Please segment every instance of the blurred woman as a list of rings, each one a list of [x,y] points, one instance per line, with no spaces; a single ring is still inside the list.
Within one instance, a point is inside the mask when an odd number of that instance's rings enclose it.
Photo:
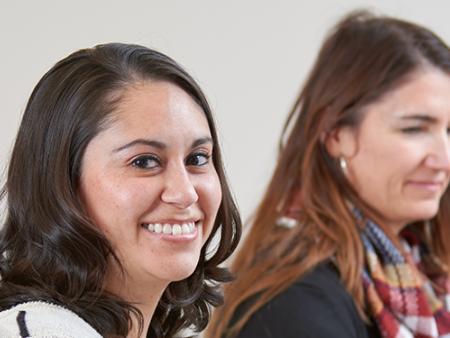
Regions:
[[[389,17],[378,17],[366,12],[353,12],[341,20],[325,40],[314,66],[286,122],[280,153],[274,174],[254,219],[252,227],[232,267],[239,279],[225,290],[226,306],[216,313],[209,337],[263,338],[268,337],[442,337],[450,335],[450,282],[450,195],[448,188],[450,169],[450,52],[447,44],[429,30],[416,24]]]
[[[201,90],[191,76],[166,55],[138,45],[106,44],[78,51],[59,62],[45,74],[34,90],[26,108],[13,150],[3,194],[7,204],[7,214],[0,238],[0,337],[169,337],[186,328],[202,331],[209,319],[208,305],[219,305],[223,299],[217,288],[219,283],[230,279],[229,272],[217,266],[229,256],[236,246],[240,232],[240,219],[225,178],[217,136],[210,108]],[[212,251],[208,245],[216,233],[220,239]]]

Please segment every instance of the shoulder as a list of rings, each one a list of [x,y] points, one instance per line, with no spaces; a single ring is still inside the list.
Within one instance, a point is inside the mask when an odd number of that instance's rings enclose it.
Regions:
[[[0,312],[0,337],[22,337],[39,338],[44,337],[67,338],[83,337],[90,338],[102,338],[90,325],[77,315],[71,311],[63,307],[57,305],[44,302],[25,302],[17,305],[9,309]]]
[[[356,337],[367,337],[365,324],[360,318],[352,298],[341,283],[338,273],[332,264],[325,263],[319,265],[310,272],[305,275],[283,292],[271,300],[255,313],[243,329],[238,338],[267,337],[277,337],[282,333],[284,337],[299,337],[303,338],[312,337],[316,338],[327,337],[343,337],[347,338]]]

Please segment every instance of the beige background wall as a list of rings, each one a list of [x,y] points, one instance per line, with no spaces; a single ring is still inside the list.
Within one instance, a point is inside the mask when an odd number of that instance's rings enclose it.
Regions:
[[[138,43],[153,47],[167,53],[181,63],[197,78],[207,94],[215,111],[220,131],[229,177],[244,217],[249,216],[260,197],[275,162],[276,144],[284,118],[316,54],[326,30],[345,12],[356,7],[364,7],[416,21],[432,28],[446,40],[450,42],[450,1],[401,0],[369,1],[347,0],[284,1],[248,0],[186,0],[104,1],[100,0],[58,1],[43,0],[35,1],[0,1],[0,169],[5,167],[22,112],[33,87],[39,79],[54,63],[74,50],[100,43],[115,41]]]

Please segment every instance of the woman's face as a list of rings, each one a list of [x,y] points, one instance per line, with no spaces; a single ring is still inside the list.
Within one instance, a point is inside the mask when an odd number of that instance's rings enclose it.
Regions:
[[[96,136],[88,145],[83,158],[81,180],[81,196],[89,215],[106,236],[122,263],[129,281],[145,286],[149,283],[166,283],[186,278],[193,273],[198,262],[202,247],[211,232],[221,200],[221,186],[212,160],[213,146],[210,130],[203,111],[188,94],[175,85],[165,82],[148,82],[133,86],[126,90],[110,125]]]
[[[437,213],[440,199],[448,185],[450,169],[450,142],[449,138],[450,118],[450,75],[433,68],[425,68],[416,72],[402,85],[367,107],[363,121],[357,130],[344,128],[334,136],[334,141],[342,148],[334,155],[345,158],[347,164],[346,175],[352,185],[363,200],[381,214],[387,224],[392,226],[396,233],[408,223],[431,218]]]

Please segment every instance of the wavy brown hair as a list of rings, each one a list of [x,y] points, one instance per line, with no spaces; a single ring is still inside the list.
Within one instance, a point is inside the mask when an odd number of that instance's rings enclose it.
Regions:
[[[108,263],[112,257],[118,261],[110,244],[100,230],[92,223],[84,209],[78,192],[81,162],[87,145],[106,125],[121,99],[121,94],[130,86],[143,81],[165,81],[175,84],[191,96],[202,108],[208,122],[214,145],[213,162],[219,176],[223,196],[210,237],[202,249],[200,259],[194,273],[184,280],[171,283],[165,291],[156,308],[147,337],[171,337],[184,327],[202,331],[209,319],[209,306],[222,304],[222,295],[218,287],[220,283],[231,280],[230,273],[219,265],[234,251],[240,236],[241,222],[225,176],[216,130],[209,104],[195,80],[173,60],[161,53],[141,46],[115,43],[77,51],[59,62],[44,75],[35,88],[27,104],[12,153],[6,183],[0,195],[6,199],[7,213],[0,235],[0,311],[19,303],[32,300],[43,300],[63,305],[76,313],[104,336],[126,336],[130,329],[131,316],[135,314],[141,324],[143,319],[138,309],[124,300],[105,291],[103,286]],[[210,249],[211,240],[217,233],[221,240]]]
[[[324,139],[329,131],[342,126],[358,127],[364,116],[364,108],[401,84],[418,68],[430,65],[450,74],[450,54],[448,46],[432,32],[421,26],[394,18],[376,16],[366,11],[357,11],[349,14],[338,23],[325,40],[310,74],[293,107],[286,122],[280,144],[280,151],[276,168],[244,242],[232,265],[232,270],[237,276],[237,280],[225,289],[226,304],[223,308],[216,311],[208,335],[215,338],[232,336],[238,332],[256,310],[287,288],[300,277],[320,263],[333,258],[344,286],[353,297],[362,317],[365,318],[364,292],[361,278],[364,256],[359,234],[361,229],[352,216],[345,201],[350,201],[366,215],[379,221],[380,217],[374,211],[361,201],[346,180],[336,160],[329,155],[324,146]],[[442,198],[438,214],[432,221],[431,235],[428,240],[434,256],[441,261],[440,272],[445,274],[450,263],[450,244],[446,239],[450,238],[450,194],[448,189]],[[301,208],[297,216],[300,225],[290,229],[276,225],[277,219],[285,214],[294,199]],[[238,307],[240,316],[235,318]]]

